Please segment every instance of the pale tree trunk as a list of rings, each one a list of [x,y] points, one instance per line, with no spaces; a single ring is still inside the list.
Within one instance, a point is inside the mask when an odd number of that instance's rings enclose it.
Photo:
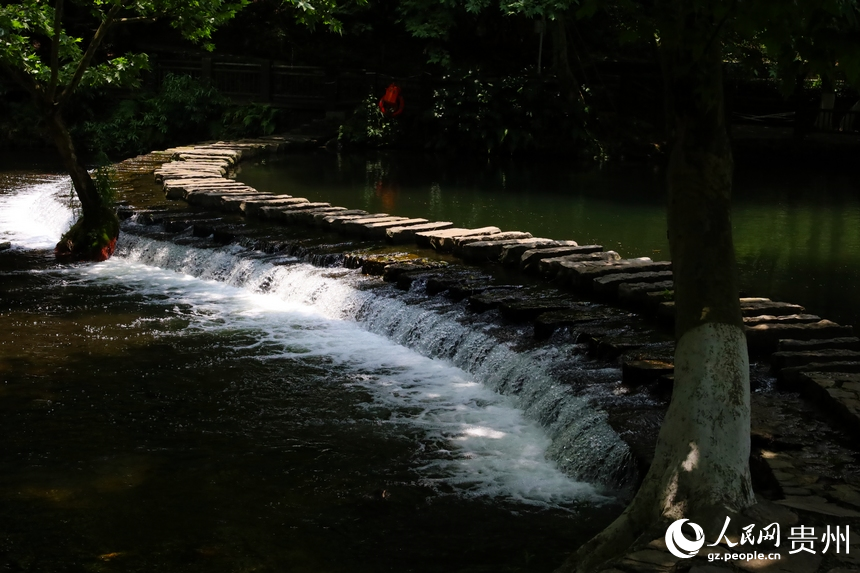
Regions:
[[[668,121],[673,143],[667,174],[669,239],[673,265],[676,319],[676,338],[674,392],[659,435],[653,463],[633,501],[615,522],[571,556],[560,571],[597,572],[605,562],[622,555],[630,548],[663,537],[670,522],[686,517],[716,535],[726,517],[755,504],[749,473],[750,433],[749,374],[748,356],[738,296],[738,283],[731,229],[730,202],[733,165],[724,116],[721,49],[716,22],[696,13],[682,0],[666,0],[666,26],[661,29],[661,49],[667,75]]]

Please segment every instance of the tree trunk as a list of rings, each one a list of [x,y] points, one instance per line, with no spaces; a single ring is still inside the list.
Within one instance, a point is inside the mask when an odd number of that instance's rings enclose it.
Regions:
[[[738,296],[737,275],[731,229],[730,203],[733,163],[726,128],[723,99],[721,46],[714,21],[684,5],[682,0],[669,0],[670,8],[661,37],[661,49],[665,64],[669,128],[673,143],[668,169],[668,233],[673,265],[676,320],[676,338],[674,392],[659,435],[653,462],[637,494],[622,516],[573,555],[560,571],[593,571],[630,548],[664,536],[668,523],[685,517],[703,526],[709,534],[716,535],[727,515],[732,515],[755,503],[749,473],[750,432],[748,356]]]
[[[561,92],[575,110],[584,105],[583,95],[579,87],[577,79],[570,66],[567,38],[567,29],[564,16],[560,14],[555,18],[549,21],[549,30],[553,47],[553,63]]]
[[[58,110],[50,109],[44,114],[49,131],[63,163],[72,180],[75,191],[81,203],[82,216],[62,238],[55,248],[55,254],[59,257],[69,257],[79,260],[106,260],[114,251],[119,230],[118,220],[111,206],[106,203],[86,169],[77,156],[72,138]]]

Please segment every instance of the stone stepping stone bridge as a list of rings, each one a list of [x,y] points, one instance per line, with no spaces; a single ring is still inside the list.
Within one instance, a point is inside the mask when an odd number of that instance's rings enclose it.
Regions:
[[[500,265],[546,281],[584,297],[625,311],[614,315],[595,312],[588,303],[575,302],[566,297],[535,297],[516,285],[494,285],[489,276],[478,272],[465,276],[450,271],[440,258],[418,256],[412,253],[352,254],[344,258],[344,264],[408,289],[415,280],[424,280],[429,294],[445,291],[453,298],[467,298],[472,310],[499,309],[505,319],[532,322],[536,339],[547,339],[561,329],[580,328],[580,338],[599,356],[614,360],[631,348],[644,348],[644,354],[622,362],[623,381],[630,386],[653,384],[672,388],[671,335],[652,345],[653,356],[640,341],[607,335],[599,322],[615,324],[633,312],[671,325],[674,316],[672,262],[638,258],[627,259],[598,245],[580,245],[576,241],[536,237],[527,232],[503,230],[497,227],[461,228],[450,222],[369,212],[257,190],[228,177],[241,161],[261,155],[314,146],[307,137],[287,136],[179,147],[153,153],[154,175],[168,200],[183,201],[207,211],[179,214],[155,210],[142,214],[151,222],[161,222],[167,230],[177,231],[193,227],[194,235],[236,238],[233,230],[218,219],[217,212],[236,214],[285,226],[323,229],[349,237],[385,241],[393,245],[427,248],[468,263]],[[860,338],[853,336],[852,328],[806,312],[803,306],[761,298],[740,299],[750,355],[768,359],[779,382],[825,408],[851,434],[860,436]],[[860,518],[860,484],[821,484],[810,475],[801,459],[790,452],[763,452],[763,458],[785,496],[777,504],[817,515]],[[674,571],[677,564],[657,540],[637,554],[628,555],[619,565],[621,571]],[[727,569],[710,565],[704,571]]]

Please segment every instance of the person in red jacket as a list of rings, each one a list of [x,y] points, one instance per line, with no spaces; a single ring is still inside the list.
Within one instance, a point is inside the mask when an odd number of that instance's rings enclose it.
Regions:
[[[401,114],[404,108],[404,101],[399,88],[396,83],[391,83],[386,90],[384,95],[379,102],[379,108],[385,117],[395,117]]]

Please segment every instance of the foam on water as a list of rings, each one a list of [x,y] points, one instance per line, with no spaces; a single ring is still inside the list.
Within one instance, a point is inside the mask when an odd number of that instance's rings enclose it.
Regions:
[[[481,329],[458,321],[460,309],[432,309],[361,288],[367,280],[352,270],[315,267],[307,264],[274,265],[255,257],[243,247],[233,246],[214,249],[201,249],[154,240],[126,233],[117,252],[125,259],[176,271],[202,279],[219,281],[252,293],[265,293],[275,299],[310,310],[323,318],[360,325],[362,329],[384,337],[398,353],[408,347],[410,356],[437,359],[423,364],[444,364],[455,369],[460,377],[498,399],[500,394],[509,397],[507,403],[524,413],[531,423],[539,425],[548,441],[541,442],[540,451],[566,474],[582,481],[620,488],[630,485],[635,471],[629,449],[607,423],[605,413],[593,409],[586,398],[572,394],[569,388],[556,382],[546,371],[559,349],[530,353],[515,352]],[[448,398],[457,386],[436,386],[441,382],[435,378],[421,378],[420,383],[413,377],[406,386],[398,386],[398,379],[384,383],[391,385],[391,394],[378,399],[413,400],[415,406],[421,406],[425,395],[437,395]],[[460,442],[493,442],[493,433],[478,423],[471,434],[457,434]],[[336,337],[316,346],[326,354],[335,355],[342,351],[343,340]],[[366,368],[360,360],[375,360],[384,355],[383,350],[372,350],[366,357],[357,352],[350,355],[349,363]],[[431,419],[439,413],[435,410],[424,413],[422,419]]]
[[[234,248],[213,251],[182,247],[124,234],[117,255],[105,263],[77,268],[81,281],[129,288],[162,304],[175,304],[175,312],[190,322],[188,330],[238,335],[239,344],[251,344],[263,359],[293,359],[322,358],[334,368],[344,368],[353,373],[352,384],[368,390],[376,406],[391,412],[382,423],[421,430],[424,441],[434,444],[434,451],[426,451],[420,470],[425,480],[446,482],[465,495],[498,497],[533,504],[561,506],[574,501],[599,499],[594,486],[571,479],[544,455],[551,441],[536,423],[530,420],[505,397],[483,385],[467,372],[443,361],[434,360],[362,328],[360,324],[335,317],[331,303],[324,306],[325,311],[287,297],[274,285],[269,293],[258,292],[260,283],[268,284],[285,269],[245,260],[243,265],[227,265],[225,260],[237,256]],[[350,288],[329,277],[329,288],[318,299],[339,300]],[[141,258],[196,271],[193,275],[142,263]],[[301,270],[310,275],[315,269],[308,267]]]
[[[45,177],[46,182],[26,185],[14,193],[0,193],[0,241],[11,241],[13,248],[42,249],[53,248],[65,231],[69,229],[73,221],[73,214],[69,207],[70,195],[70,180],[66,177]]]

